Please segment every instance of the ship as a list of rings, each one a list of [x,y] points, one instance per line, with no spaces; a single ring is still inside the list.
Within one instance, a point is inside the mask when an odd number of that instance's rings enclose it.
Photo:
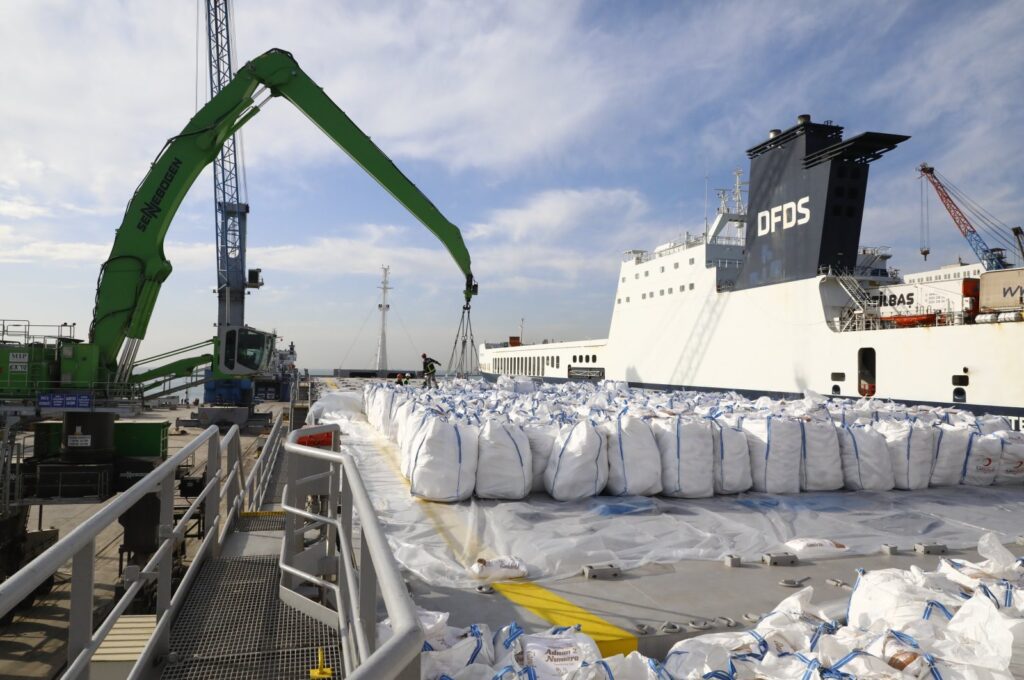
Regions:
[[[1021,353],[1024,269],[1010,267],[988,272],[982,263],[952,265],[904,276],[889,264],[892,249],[859,244],[870,164],[910,137],[870,131],[845,139],[843,126],[801,115],[792,128],[771,130],[766,140],[746,150],[750,162],[748,199],[745,203],[738,174],[731,204],[725,195],[714,221],[705,232],[664,243],[651,250],[627,250],[622,259],[607,339],[523,345],[518,339],[479,345],[479,369],[486,379],[521,376],[548,381],[609,379],[644,388],[667,390],[732,391],[749,396],[800,397],[809,392],[840,398],[875,398],[1003,415],[1019,430],[1024,411]]]

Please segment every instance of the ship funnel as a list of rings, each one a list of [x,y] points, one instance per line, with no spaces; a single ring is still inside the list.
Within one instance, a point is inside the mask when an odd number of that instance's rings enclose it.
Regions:
[[[797,125],[802,125],[807,124],[811,122],[811,116],[808,114],[801,114],[797,116]]]
[[[780,135],[782,130],[778,129],[771,129],[769,132],[769,139],[773,139]]]

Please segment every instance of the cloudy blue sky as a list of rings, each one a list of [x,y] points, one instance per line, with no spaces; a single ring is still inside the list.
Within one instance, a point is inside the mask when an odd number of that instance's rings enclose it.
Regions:
[[[870,130],[908,134],[913,138],[873,166],[862,243],[894,247],[894,263],[908,273],[926,268],[918,253],[919,184],[914,167],[927,160],[1006,223],[1024,221],[1019,163],[1024,154],[1024,6],[1019,2],[390,2],[243,1],[235,9],[235,37],[241,62],[273,47],[285,48],[466,235],[482,291],[473,308],[477,340],[513,335],[525,316],[527,339],[601,337],[606,334],[620,253],[629,247],[651,248],[684,232],[703,230],[705,172],[713,188],[730,186],[733,169],[747,166],[743,151],[804,112],[845,125],[849,134]],[[197,106],[197,2],[21,1],[0,1],[0,234],[0,317],[89,325],[96,277],[128,199],[166,138],[182,128]],[[392,364],[408,365],[421,350],[446,359],[459,318],[460,273],[433,238],[286,101],[272,101],[243,133],[249,204],[249,265],[262,267],[267,286],[249,297],[247,320],[297,342],[302,366],[368,366],[375,351],[375,300],[380,264],[391,264],[393,276]],[[174,219],[166,250],[176,270],[165,285],[142,354],[160,352],[211,335],[215,318],[212,177],[206,170]],[[933,200],[930,266],[971,252]],[[204,60],[198,64],[198,104],[207,97]]]

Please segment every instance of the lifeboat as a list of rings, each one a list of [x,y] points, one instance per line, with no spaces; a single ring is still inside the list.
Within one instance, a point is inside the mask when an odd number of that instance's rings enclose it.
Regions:
[[[892,325],[899,328],[936,325],[936,313],[926,313],[926,314],[906,315],[900,315],[881,317],[881,321]]]

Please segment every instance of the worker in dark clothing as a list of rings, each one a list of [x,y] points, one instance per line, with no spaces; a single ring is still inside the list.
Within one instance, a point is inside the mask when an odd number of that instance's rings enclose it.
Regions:
[[[441,365],[439,361],[429,357],[424,352],[421,356],[423,362],[424,384],[424,388],[428,388],[432,386],[436,388],[438,385],[436,379],[436,367]]]
[[[395,380],[395,385],[406,385],[407,381],[403,373],[398,373]]]

